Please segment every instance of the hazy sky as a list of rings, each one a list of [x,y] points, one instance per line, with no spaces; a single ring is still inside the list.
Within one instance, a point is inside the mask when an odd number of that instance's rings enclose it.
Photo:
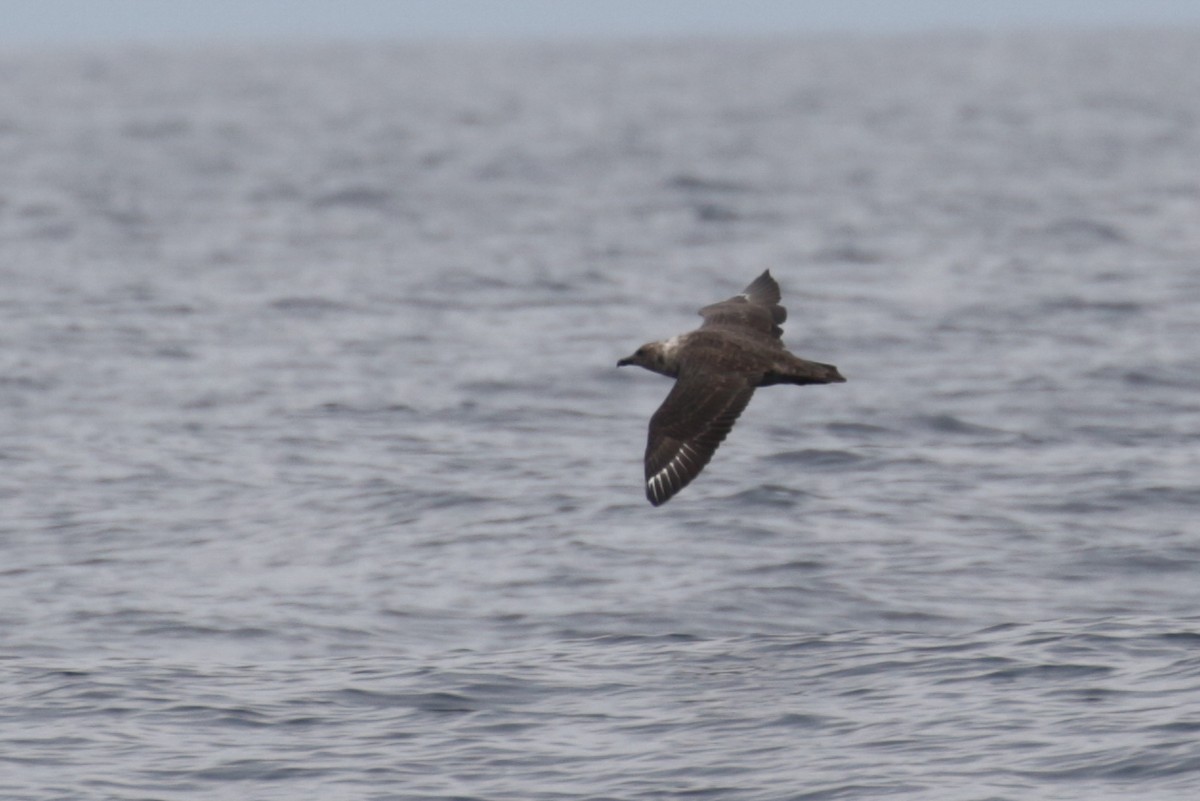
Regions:
[[[335,38],[463,38],[664,36],[814,32],[837,30],[892,32],[933,29],[1040,27],[1057,26],[1085,27],[1131,25],[1200,27],[1200,0],[0,0],[0,45],[18,46],[88,42],[212,40],[301,40]]]

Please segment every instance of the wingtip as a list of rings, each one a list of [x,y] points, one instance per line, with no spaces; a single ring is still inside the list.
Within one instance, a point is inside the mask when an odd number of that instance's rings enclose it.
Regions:
[[[770,273],[769,269],[765,269],[760,275],[747,285],[741,294],[750,301],[764,305],[775,307],[781,302],[781,290],[777,282]]]
[[[669,486],[664,483],[659,476],[647,478],[646,485],[646,496],[651,505],[657,507],[667,502],[673,495]]]

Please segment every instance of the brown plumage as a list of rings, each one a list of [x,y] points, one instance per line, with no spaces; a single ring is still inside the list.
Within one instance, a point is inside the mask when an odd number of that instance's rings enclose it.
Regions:
[[[619,361],[617,366],[636,365],[676,379],[676,384],[650,420],[645,460],[646,496],[654,506],[661,505],[686,486],[702,470],[750,400],[757,387],[783,383],[807,385],[845,382],[835,366],[801,359],[787,351],[780,339],[787,311],[779,304],[781,294],[777,283],[766,270],[737,296],[699,309],[704,322],[696,331],[641,346],[634,354]]]

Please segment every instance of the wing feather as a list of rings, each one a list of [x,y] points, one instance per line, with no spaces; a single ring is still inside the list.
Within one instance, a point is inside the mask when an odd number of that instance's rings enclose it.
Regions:
[[[783,334],[780,325],[787,319],[786,309],[780,305],[781,295],[778,285],[768,271],[764,271],[761,275],[748,285],[741,294],[729,299],[703,307],[699,313],[705,320],[701,328],[730,328],[764,334],[777,339]]]
[[[685,373],[681,375],[663,403],[651,418],[645,458],[646,493],[649,501],[656,506],[663,504],[692,481],[707,464],[752,397],[755,387],[744,375],[715,376],[703,373]]]

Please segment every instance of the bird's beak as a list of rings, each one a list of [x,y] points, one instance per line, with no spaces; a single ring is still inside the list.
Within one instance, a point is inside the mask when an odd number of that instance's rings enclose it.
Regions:
[[[621,358],[617,363],[617,367],[627,366],[631,363],[629,358]]]

